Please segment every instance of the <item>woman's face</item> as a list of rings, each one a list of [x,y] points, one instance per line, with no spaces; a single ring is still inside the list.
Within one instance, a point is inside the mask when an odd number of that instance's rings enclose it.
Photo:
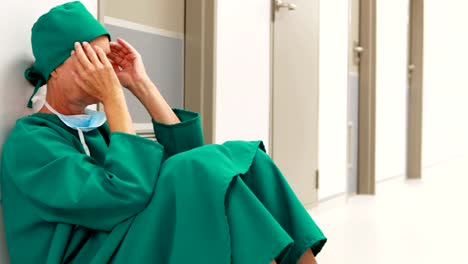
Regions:
[[[54,82],[54,86],[59,87],[58,92],[62,92],[62,95],[66,97],[72,101],[80,100],[85,102],[89,104],[93,104],[98,103],[91,97],[80,89],[75,82],[75,78],[77,74],[77,70],[75,64],[76,57],[69,57],[66,61],[55,70],[51,73],[51,77],[48,82]],[[101,36],[90,42],[91,46],[98,46],[102,48],[106,54],[110,54],[110,47],[109,40],[107,36]]]

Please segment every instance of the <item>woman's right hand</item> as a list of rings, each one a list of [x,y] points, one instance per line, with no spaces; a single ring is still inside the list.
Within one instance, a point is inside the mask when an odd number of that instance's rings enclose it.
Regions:
[[[116,97],[121,95],[122,91],[120,83],[111,63],[102,49],[98,46],[93,47],[87,42],[80,43],[76,42],[74,51],[72,51],[72,57],[75,68],[75,81],[79,88],[83,90],[85,93],[101,102],[105,105],[109,101]]]
[[[109,128],[111,132],[119,132],[131,134],[135,134],[132,124],[132,120],[128,110],[120,83],[113,68],[104,51],[99,46],[91,47],[89,43],[84,42],[83,44],[75,43],[75,49],[72,53],[72,57],[76,72],[75,81],[77,84],[85,93],[103,103],[107,118]]]

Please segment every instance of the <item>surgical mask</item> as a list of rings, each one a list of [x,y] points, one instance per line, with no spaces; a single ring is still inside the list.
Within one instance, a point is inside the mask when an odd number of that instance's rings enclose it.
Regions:
[[[88,132],[93,130],[103,125],[106,121],[106,116],[104,112],[100,112],[89,109],[85,109],[85,114],[77,115],[64,115],[59,113],[46,102],[45,103],[46,108],[59,117],[62,122],[69,127],[78,131],[79,138],[87,155],[90,156],[90,152],[88,147],[85,141],[83,132]]]

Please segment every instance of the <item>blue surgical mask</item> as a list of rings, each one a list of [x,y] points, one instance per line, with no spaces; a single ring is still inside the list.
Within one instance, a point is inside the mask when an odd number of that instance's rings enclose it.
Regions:
[[[90,152],[84,138],[83,132],[88,132],[98,128],[103,125],[106,121],[106,116],[104,112],[100,112],[89,109],[85,109],[85,114],[77,115],[63,115],[58,112],[46,102],[45,103],[46,108],[59,117],[62,122],[69,127],[78,131],[79,137],[82,144],[87,155],[90,156]]]

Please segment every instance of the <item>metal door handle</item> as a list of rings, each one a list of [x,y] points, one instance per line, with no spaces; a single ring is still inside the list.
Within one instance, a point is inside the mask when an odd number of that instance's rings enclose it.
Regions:
[[[354,46],[354,51],[358,53],[362,53],[364,50],[364,48],[360,46],[356,46],[355,48]]]
[[[365,50],[364,47],[360,46],[358,41],[354,41],[353,54],[353,60],[354,64],[359,65],[360,63],[360,57],[361,55],[364,51]]]
[[[282,8],[286,8],[291,11],[296,9],[297,7],[297,5],[292,3],[286,3],[281,0],[275,0],[275,5],[277,10],[280,10]]]

